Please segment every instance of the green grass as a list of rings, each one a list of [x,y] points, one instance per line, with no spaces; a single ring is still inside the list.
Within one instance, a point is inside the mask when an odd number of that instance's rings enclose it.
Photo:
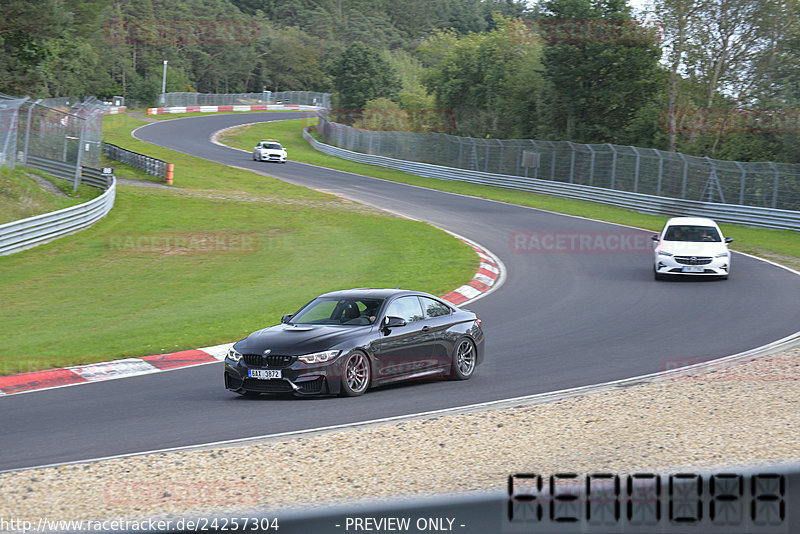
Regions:
[[[48,176],[42,172],[34,169],[17,167],[13,170],[6,168],[0,169],[0,224],[22,219],[57,210],[85,202],[97,196],[101,192],[83,185],[79,186],[77,193],[73,194],[72,182]],[[40,187],[29,174],[35,174],[55,184],[67,197],[57,195]]]
[[[468,280],[477,269],[478,261],[472,249],[451,236],[424,223],[397,218],[327,195],[245,171],[214,164],[124,137],[124,132],[144,123],[123,115],[107,116],[105,134],[119,145],[176,163],[182,171],[173,188],[118,187],[116,205],[109,215],[89,229],[21,253],[0,257],[0,345],[0,373],[7,374],[128,357],[178,351],[235,340],[260,327],[277,323],[283,313],[290,313],[322,291],[353,287],[410,287],[442,295]]]
[[[241,126],[224,132],[219,138],[221,142],[237,148],[251,149],[260,138],[278,138],[287,149],[290,159],[334,169],[445,191],[489,199],[545,210],[658,231],[663,227],[666,217],[644,214],[598,203],[573,200],[509,189],[452,181],[447,181],[421,177],[380,167],[352,162],[325,155],[311,148],[302,137],[302,128],[316,123],[311,119],[294,120]],[[794,268],[800,268],[800,231],[761,229],[723,223],[722,228],[725,235],[734,237],[733,249],[767,258]]]

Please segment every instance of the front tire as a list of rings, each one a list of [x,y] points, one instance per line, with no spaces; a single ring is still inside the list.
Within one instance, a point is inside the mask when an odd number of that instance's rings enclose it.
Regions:
[[[369,358],[363,352],[355,351],[346,357],[343,367],[341,383],[341,395],[351,397],[360,396],[368,389],[371,378],[371,368]]]
[[[473,375],[477,361],[477,352],[474,344],[469,338],[463,338],[457,344],[453,356],[451,367],[450,378],[454,380],[467,380]]]

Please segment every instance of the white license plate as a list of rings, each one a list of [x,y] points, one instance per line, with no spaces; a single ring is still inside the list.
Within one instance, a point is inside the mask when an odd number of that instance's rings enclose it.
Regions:
[[[705,270],[703,266],[683,266],[682,268],[682,272],[695,273],[701,273]]]
[[[248,375],[250,378],[263,379],[261,380],[282,379],[282,374],[281,370],[270,370],[248,369]]]

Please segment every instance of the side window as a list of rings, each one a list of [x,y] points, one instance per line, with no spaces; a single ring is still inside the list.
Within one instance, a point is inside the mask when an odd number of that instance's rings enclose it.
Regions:
[[[451,309],[445,304],[430,298],[426,297],[421,297],[420,299],[422,302],[424,310],[427,317],[438,317],[445,316],[451,314]]]
[[[423,313],[417,296],[408,296],[406,297],[401,297],[393,301],[389,306],[386,312],[386,316],[394,316],[402,318],[408,323],[418,321],[423,319]]]

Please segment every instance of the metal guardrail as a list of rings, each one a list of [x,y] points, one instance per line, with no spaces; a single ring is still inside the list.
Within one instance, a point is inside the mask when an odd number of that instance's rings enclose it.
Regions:
[[[40,169],[56,177],[68,180],[73,180],[75,172],[74,166],[70,164],[36,156],[28,156],[28,166]],[[88,186],[104,190],[108,188],[110,184],[110,176],[104,174],[99,170],[87,167],[82,167],[81,170],[80,182]]]
[[[584,185],[478,171],[447,167],[355,152],[319,142],[304,129],[303,135],[313,148],[323,153],[351,161],[384,167],[426,177],[500,187],[587,201],[598,202],[650,214],[669,216],[699,216],[710,217],[720,222],[770,228],[800,230],[800,212],[787,210],[687,200],[614,190]]]
[[[0,225],[0,255],[7,255],[40,245],[90,226],[104,217],[114,205],[116,189],[116,180],[113,175],[104,175],[99,170],[83,167],[81,181],[89,186],[105,190],[101,195],[87,202],[60,210]],[[71,165],[29,155],[29,165],[45,171],[59,178],[71,180],[74,174],[74,169]]]
[[[168,176],[169,165],[167,162],[128,150],[113,144],[104,142],[103,145],[103,152],[108,158],[128,165],[135,168],[143,171],[148,174],[167,180]]]

